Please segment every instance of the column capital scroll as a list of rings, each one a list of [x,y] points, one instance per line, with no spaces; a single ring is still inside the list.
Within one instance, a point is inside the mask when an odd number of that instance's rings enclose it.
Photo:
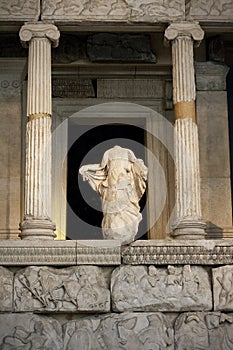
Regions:
[[[34,38],[45,38],[49,39],[52,43],[53,47],[57,47],[59,41],[60,33],[57,27],[53,24],[49,23],[38,22],[34,22],[32,23],[25,23],[21,28],[19,34],[20,40],[22,44],[23,47],[27,47],[29,42]]]
[[[194,42],[195,40],[195,46],[199,46],[204,37],[204,32],[198,22],[189,22],[186,21],[182,22],[175,22],[171,23],[165,31],[164,37],[165,39],[165,43],[167,43],[174,40],[178,37],[182,36],[191,37]]]

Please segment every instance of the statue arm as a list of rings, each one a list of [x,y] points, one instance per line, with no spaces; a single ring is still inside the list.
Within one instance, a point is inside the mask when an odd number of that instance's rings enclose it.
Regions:
[[[98,164],[91,164],[89,165],[85,165],[80,168],[79,172],[81,175],[84,181],[88,181],[88,182],[93,189],[94,190],[98,192],[99,192],[99,187],[102,182],[106,180],[107,176],[107,174],[105,168],[106,167],[102,167]]]

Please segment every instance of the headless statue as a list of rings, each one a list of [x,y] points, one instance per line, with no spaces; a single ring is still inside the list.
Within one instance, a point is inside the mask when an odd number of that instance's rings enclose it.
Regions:
[[[94,164],[82,166],[79,171],[82,176],[84,181],[87,180],[93,189],[98,192],[101,197],[103,214],[102,227],[103,235],[104,239],[117,239],[121,241],[121,244],[127,244],[133,241],[137,233],[139,224],[142,219],[140,211],[139,202],[146,188],[147,172],[147,168],[144,164],[143,160],[137,159],[131,150],[119,146],[115,146],[105,152],[101,164]]]

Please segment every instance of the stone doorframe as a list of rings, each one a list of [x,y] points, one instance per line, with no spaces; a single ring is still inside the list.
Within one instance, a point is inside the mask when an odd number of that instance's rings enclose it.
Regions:
[[[146,162],[149,168],[148,192],[147,201],[147,220],[149,228],[149,239],[159,239],[166,238],[169,234],[170,229],[169,220],[170,214],[173,208],[171,207],[174,200],[173,172],[171,159],[169,159],[167,150],[162,143],[171,148],[173,143],[172,139],[173,127],[160,113],[163,112],[163,99],[142,100],[136,99],[132,101],[133,104],[118,100],[117,111],[113,100],[100,99],[96,99],[53,99],[53,146],[52,187],[52,218],[56,222],[58,239],[65,239],[66,225],[66,209],[67,203],[66,199],[67,169],[66,157],[68,153],[68,121],[73,115],[78,113],[78,118],[77,123],[87,125],[88,123],[96,125],[101,125],[104,119],[104,123],[121,122],[124,124],[128,123],[138,126],[145,125],[146,130],[150,130],[152,134],[159,134],[162,142],[158,141],[149,134],[145,137],[146,155]],[[156,164],[152,161],[153,156],[149,149],[152,149],[165,174],[155,170]],[[164,192],[165,182],[169,183],[169,188],[166,194]],[[157,111],[161,117],[155,118]]]

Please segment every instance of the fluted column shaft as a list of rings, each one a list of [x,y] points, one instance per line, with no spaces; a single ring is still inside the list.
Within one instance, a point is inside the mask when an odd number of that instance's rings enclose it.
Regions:
[[[29,44],[28,69],[27,111],[28,120],[26,132],[26,160],[25,183],[25,196],[24,219],[20,226],[22,239],[53,239],[55,236],[55,225],[51,219],[51,112],[52,99],[51,92],[51,43],[57,45],[59,36],[59,32],[54,25],[40,22],[25,24],[20,31],[20,37],[22,44]]]
[[[198,41],[202,40],[204,33],[198,23],[184,22],[182,23],[174,23],[169,26],[165,32],[165,38],[172,43],[173,82],[173,98],[175,117],[175,135],[174,139],[176,176],[175,180],[176,190],[176,220],[173,232],[174,237],[180,239],[197,239],[204,238],[205,234],[205,224],[202,220],[200,189],[200,177],[198,131],[196,123],[195,101],[196,95],[194,68],[193,47],[194,41]]]

